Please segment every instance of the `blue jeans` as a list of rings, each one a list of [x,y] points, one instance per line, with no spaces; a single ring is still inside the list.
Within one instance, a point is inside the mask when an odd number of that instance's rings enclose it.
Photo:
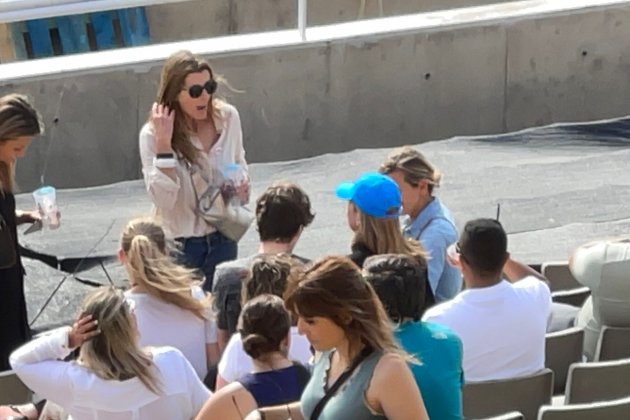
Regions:
[[[202,288],[208,292],[212,292],[214,274],[216,266],[223,262],[236,259],[237,255],[237,243],[226,237],[218,231],[203,237],[199,237],[177,238],[176,241],[182,245],[182,253],[178,255],[178,262],[192,269],[197,269],[202,272],[205,278]]]

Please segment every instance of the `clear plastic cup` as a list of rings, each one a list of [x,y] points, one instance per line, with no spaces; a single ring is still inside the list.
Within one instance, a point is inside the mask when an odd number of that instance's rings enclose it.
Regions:
[[[454,267],[459,268],[460,264],[460,255],[458,251],[457,250],[457,242],[452,244],[447,248],[446,253],[446,257],[448,264]]]
[[[225,166],[222,171],[224,182],[221,189],[225,202],[236,207],[248,203],[249,197],[243,197],[239,196],[239,191],[247,180],[247,174],[241,165],[234,163]]]
[[[52,229],[58,228],[60,224],[56,199],[56,189],[51,186],[43,186],[32,193],[35,200],[37,208],[41,216],[43,226]]]

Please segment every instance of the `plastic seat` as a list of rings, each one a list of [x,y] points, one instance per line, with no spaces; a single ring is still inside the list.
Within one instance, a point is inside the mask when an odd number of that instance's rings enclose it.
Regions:
[[[624,360],[600,362],[580,363],[573,363],[569,369],[566,389],[565,400],[565,404],[572,404],[587,403],[605,401],[628,397],[630,396],[630,359],[622,359]],[[627,418],[630,418],[629,412]]]
[[[630,358],[630,328],[611,327],[603,326],[598,341],[594,361],[602,361],[617,360],[625,358]]]
[[[571,364],[582,361],[584,332],[583,328],[572,328],[547,334],[545,342],[545,366],[554,372],[554,394],[564,394],[569,369]]]
[[[538,420],[591,420],[595,419],[618,420],[627,420],[630,416],[630,397],[611,401],[584,404],[580,404],[559,406],[542,406],[539,412]]]
[[[499,415],[516,410],[523,414],[525,419],[536,419],[537,414],[540,406],[551,403],[553,384],[553,372],[549,369],[544,369],[540,372],[530,376],[502,380],[467,383],[463,389],[463,405],[465,419],[480,419],[486,417]]]
[[[13,404],[23,404],[32,401],[32,391],[26,387],[16,374],[12,371],[4,371],[0,373],[0,405]]]

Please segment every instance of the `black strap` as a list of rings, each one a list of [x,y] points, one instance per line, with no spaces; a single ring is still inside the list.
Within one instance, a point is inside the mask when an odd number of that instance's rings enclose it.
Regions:
[[[339,377],[330,388],[326,390],[325,394],[316,405],[310,417],[310,420],[317,420],[319,417],[325,406],[328,402],[336,393],[343,384],[347,381],[362,362],[373,353],[373,349],[369,346],[366,346],[353,362]]]

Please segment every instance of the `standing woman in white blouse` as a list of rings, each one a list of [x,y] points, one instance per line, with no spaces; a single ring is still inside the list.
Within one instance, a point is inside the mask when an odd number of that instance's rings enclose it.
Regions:
[[[80,316],[73,326],[57,329],[30,342],[13,352],[10,358],[11,366],[23,382],[37,394],[60,405],[75,420],[120,420],[124,419],[145,420],[161,419],[186,420],[195,417],[210,394],[204,386],[191,365],[179,350],[171,347],[143,348],[138,345],[138,336],[132,305],[124,296],[122,291],[107,287],[102,287],[90,293],[83,302]],[[78,360],[69,362],[63,361],[74,348],[80,348]]]
[[[237,255],[237,243],[224,235],[197,212],[198,200],[208,185],[216,185],[227,165],[236,164],[247,174],[240,118],[236,108],[214,96],[217,86],[217,79],[207,61],[187,51],[180,51],[170,56],[163,67],[157,101],[153,105],[149,120],[142,128],[139,138],[141,158],[145,183],[157,214],[168,233],[182,245],[181,262],[190,267],[200,270],[205,276],[204,290],[211,291],[215,268],[219,263],[235,259]],[[243,202],[249,197],[249,178],[245,175],[245,181],[236,186],[236,192]]]

